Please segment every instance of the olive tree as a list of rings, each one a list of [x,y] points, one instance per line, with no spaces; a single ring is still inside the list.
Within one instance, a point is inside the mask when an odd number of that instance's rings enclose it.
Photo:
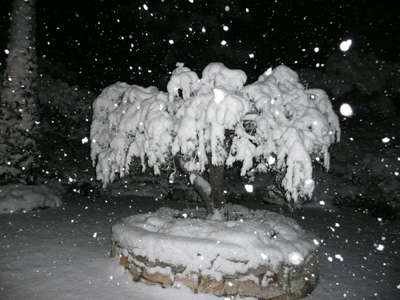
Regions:
[[[151,167],[156,175],[164,169],[169,170],[172,175],[178,170],[184,171],[204,201],[207,211],[211,214],[225,205],[223,174],[226,168],[240,165],[240,174],[253,176],[259,172],[272,172],[278,174],[288,202],[295,206],[300,205],[303,199],[311,196],[315,185],[312,175],[312,163],[317,160],[328,170],[330,162],[328,148],[332,143],[341,139],[338,119],[325,92],[318,89],[307,90],[300,84],[297,73],[285,66],[279,66],[273,70],[269,69],[254,83],[245,86],[247,76],[243,71],[230,69],[220,63],[211,63],[202,71],[202,78],[179,62],[171,76],[165,92],[155,87],[143,87],[119,82],[106,88],[94,102],[94,114],[91,129],[91,157],[96,169],[97,177],[106,186],[118,176],[126,176],[132,167],[133,158],[139,158],[142,170]]]

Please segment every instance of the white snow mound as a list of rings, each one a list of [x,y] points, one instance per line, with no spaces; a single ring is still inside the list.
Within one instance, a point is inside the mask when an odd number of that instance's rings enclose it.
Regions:
[[[277,267],[282,263],[293,264],[299,264],[313,251],[317,248],[314,235],[306,232],[293,220],[276,213],[259,210],[251,211],[241,206],[235,205],[227,208],[231,221],[216,221],[199,218],[193,211],[184,212],[166,208],[162,208],[154,213],[133,215],[122,220],[112,227],[112,239],[122,248],[131,254],[142,256],[153,262],[160,261],[176,266],[181,265],[186,266],[185,273],[208,269],[214,278],[218,278],[224,274],[231,274],[244,273],[251,268],[256,268],[261,265]],[[294,262],[293,257],[298,258]]]
[[[33,185],[13,184],[11,185],[0,186],[0,213],[24,212],[40,208],[51,207],[51,208],[61,206],[62,202],[61,198],[54,194],[54,191],[49,187],[45,185]]]

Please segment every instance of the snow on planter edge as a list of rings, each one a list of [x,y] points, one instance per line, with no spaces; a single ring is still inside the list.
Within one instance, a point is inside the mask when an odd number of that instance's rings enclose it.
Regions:
[[[148,261],[154,262],[159,261],[175,266],[186,266],[185,273],[202,271],[203,275],[208,275],[218,280],[224,275],[244,274],[247,270],[264,265],[278,268],[281,263],[296,265],[302,264],[307,256],[318,248],[319,243],[315,235],[304,231],[294,220],[272,212],[258,210],[253,212],[241,206],[230,206],[233,212],[237,210],[241,210],[241,217],[235,221],[215,221],[186,217],[187,213],[167,208],[163,208],[154,213],[140,214],[131,216],[123,219],[118,223],[112,226],[112,240],[122,248],[124,256],[134,255],[146,257]]]

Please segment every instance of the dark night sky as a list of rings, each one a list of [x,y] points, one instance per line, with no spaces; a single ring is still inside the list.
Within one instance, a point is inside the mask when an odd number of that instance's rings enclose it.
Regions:
[[[363,54],[372,53],[385,60],[399,60],[400,46],[399,17],[394,4],[398,1],[344,1],[312,0],[294,1],[274,0],[262,1],[240,0],[195,1],[184,0],[180,1],[90,0],[37,0],[38,42],[38,55],[54,63],[62,62],[66,69],[78,74],[78,84],[98,90],[117,81],[125,81],[131,84],[155,85],[164,90],[168,74],[179,60],[198,73],[210,62],[219,60],[231,68],[241,68],[247,73],[252,81],[268,67],[283,63],[293,68],[313,67],[318,63],[324,63],[329,55],[339,52],[339,42],[350,37],[353,41],[353,50]],[[4,51],[7,41],[8,13],[11,0],[0,0],[1,7],[0,18],[0,62],[4,65]],[[222,40],[227,41],[227,46],[220,45]],[[229,30],[224,30],[223,25],[229,26]],[[314,47],[319,47],[320,51],[316,53]]]

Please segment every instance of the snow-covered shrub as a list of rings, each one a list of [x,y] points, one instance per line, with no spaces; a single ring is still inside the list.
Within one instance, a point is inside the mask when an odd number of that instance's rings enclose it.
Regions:
[[[86,136],[82,133],[87,133],[90,126],[92,114],[92,109],[91,105],[95,96],[91,91],[85,89],[81,89],[77,86],[71,86],[67,83],[60,80],[56,80],[49,76],[45,75],[41,75],[38,90],[39,101],[42,111],[42,117],[46,123],[44,124],[45,130],[64,134],[68,140],[80,140]]]
[[[148,165],[157,175],[165,168],[170,168],[170,173],[182,169],[189,174],[190,180],[203,198],[210,213],[224,204],[224,189],[221,178],[225,167],[231,167],[240,163],[242,176],[253,176],[255,172],[275,172],[282,175],[281,183],[286,192],[286,199],[295,206],[300,204],[302,198],[310,197],[313,191],[312,164],[313,158],[329,169],[329,156],[328,149],[331,143],[341,140],[338,119],[325,92],[317,89],[307,90],[300,84],[297,73],[283,65],[263,74],[254,84],[245,85],[247,77],[243,71],[229,69],[220,63],[211,63],[203,70],[202,78],[182,64],[178,64],[167,86],[168,93],[160,91],[155,87],[146,88],[119,82],[106,88],[94,102],[94,112],[91,130],[91,158],[96,168],[97,178],[106,186],[118,176],[125,176],[130,172],[132,157],[139,157],[143,171]]]
[[[25,212],[37,209],[52,208],[61,206],[63,202],[59,196],[57,190],[47,185],[33,185],[13,184],[5,185],[0,186],[0,214],[4,213]]]
[[[47,74],[41,74],[38,78],[37,84],[41,137],[38,141],[42,159],[44,163],[41,169],[44,173],[40,174],[47,178],[74,179],[74,182],[82,180],[83,174],[82,170],[87,171],[89,177],[92,172],[89,155],[90,151],[89,147],[90,143],[86,143],[85,137],[89,142],[90,127],[92,116],[92,103],[96,96],[92,91],[80,88],[76,85],[72,86],[65,82],[59,79],[55,79]],[[2,72],[0,72],[0,83],[3,77]],[[0,84],[0,93],[3,88]]]
[[[89,143],[84,144],[85,138],[89,139],[90,126],[92,114],[92,109],[91,105],[95,96],[91,91],[85,89],[81,89],[77,86],[71,86],[65,82],[54,79],[50,76],[44,74],[40,76],[38,87],[38,96],[41,113],[41,122],[43,139],[41,142],[42,148],[41,150],[43,158],[46,162],[46,166],[44,169],[47,173],[43,175],[59,178],[66,177],[73,178],[76,176],[62,173],[71,173],[71,169],[79,165],[83,168],[90,168],[89,149]],[[74,172],[80,174],[81,177],[83,172]]]

